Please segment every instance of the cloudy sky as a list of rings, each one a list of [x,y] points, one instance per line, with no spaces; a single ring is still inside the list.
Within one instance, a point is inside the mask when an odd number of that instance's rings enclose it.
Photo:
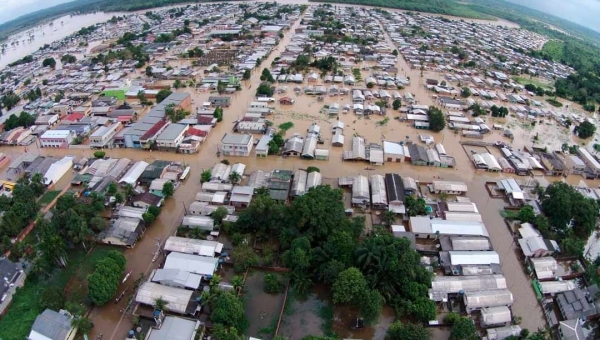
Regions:
[[[0,24],[11,20],[23,15],[46,8],[51,7],[58,4],[70,1],[71,0],[0,0]]]
[[[600,20],[596,20],[600,12],[600,0],[508,0],[508,1],[530,7],[571,21],[584,26],[600,31]],[[8,21],[25,14],[62,3],[70,1],[71,0],[0,0],[0,23]]]
[[[597,18],[600,13],[600,0],[508,0],[508,1],[536,9],[568,20],[578,24],[595,30],[600,32],[600,22]]]

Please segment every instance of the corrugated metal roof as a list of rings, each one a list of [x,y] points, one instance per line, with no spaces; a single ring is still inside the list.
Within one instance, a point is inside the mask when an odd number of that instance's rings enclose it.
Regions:
[[[464,300],[467,310],[471,310],[489,307],[493,307],[506,306],[512,305],[514,301],[512,293],[507,289],[497,289],[495,290],[489,290],[470,292],[466,292],[464,296]]]
[[[449,251],[450,259],[452,265],[471,264],[499,264],[500,262],[499,256],[497,252],[493,251]]]
[[[170,236],[165,243],[164,251],[172,251],[203,256],[214,257],[217,249],[222,248],[223,245],[218,242],[214,241],[202,240],[179,237],[175,236]]]
[[[165,308],[170,311],[182,314],[185,314],[188,305],[192,297],[193,291],[184,289],[170,287],[150,282],[144,282],[140,287],[136,296],[136,302],[152,306],[154,306],[156,299],[160,298],[168,302]]]
[[[371,195],[371,203],[374,205],[387,205],[387,200],[385,183],[383,175],[373,175],[370,177]]]
[[[498,325],[505,324],[511,322],[512,318],[511,312],[509,308],[505,306],[495,307],[485,308],[481,310],[482,322],[483,326]]]
[[[167,256],[164,266],[164,269],[177,269],[186,271],[200,275],[213,275],[214,272],[218,263],[218,259],[216,258],[195,255],[173,252]]]

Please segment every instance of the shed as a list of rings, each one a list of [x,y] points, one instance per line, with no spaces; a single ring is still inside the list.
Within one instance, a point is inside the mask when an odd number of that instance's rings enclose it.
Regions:
[[[388,162],[403,162],[405,157],[404,151],[404,147],[398,143],[383,141],[384,159]]]
[[[404,204],[405,198],[405,191],[404,184],[402,178],[397,174],[393,174],[389,173],[385,175],[385,181],[386,193],[388,205],[389,210],[399,214],[403,214],[407,211]]]
[[[208,231],[212,231],[214,228],[214,221],[212,218],[205,216],[200,216],[188,215],[183,218],[182,222],[182,226],[190,228],[197,228]]]
[[[196,310],[198,304],[194,299],[194,291],[166,286],[151,282],[143,282],[139,288],[135,298],[136,302],[154,307],[156,299],[160,298],[167,301],[166,310],[176,313],[183,314],[193,314]]]
[[[522,330],[520,326],[516,325],[494,328],[487,329],[487,340],[503,340],[509,337],[518,337],[521,333]]]
[[[388,202],[386,192],[386,188],[385,183],[384,176],[380,175],[373,175],[370,177],[371,197],[371,205],[373,209],[377,209],[384,210],[388,209]]]
[[[512,293],[507,289],[497,289],[493,290],[485,290],[465,293],[463,299],[465,306],[466,310],[470,313],[471,311],[489,307],[499,307],[503,306],[507,307],[511,305],[514,301]]]
[[[308,173],[306,181],[306,190],[307,192],[310,188],[318,186],[322,184],[322,176],[320,172],[314,171],[309,173]]]
[[[306,192],[306,188],[307,172],[304,170],[297,170],[294,174],[294,176],[291,189],[291,196],[294,197],[301,196],[305,194]]]
[[[352,205],[363,206],[367,206],[370,202],[369,184],[366,176],[360,175],[354,178],[352,188]]]
[[[119,181],[120,185],[124,185],[128,184],[134,186],[137,184],[137,180],[149,165],[149,163],[142,161],[138,161],[133,165]]]
[[[217,254],[220,254],[223,248],[223,244],[215,241],[203,240],[186,238],[174,236],[170,236],[165,243],[164,250],[170,252],[177,252],[195,255],[213,257]]]
[[[532,265],[535,272],[538,280],[553,279],[558,268],[558,263],[555,258],[550,256],[545,257],[531,258],[530,257],[529,261]]]
[[[505,306],[499,306],[497,307],[483,308],[481,311],[481,326],[485,328],[486,327],[503,325],[507,325],[512,321],[512,317],[511,312],[509,308]]]
[[[491,275],[465,276],[435,276],[432,281],[431,286],[432,287],[429,291],[429,298],[435,301],[447,301],[448,294],[456,294],[462,291],[463,292],[479,291],[487,289],[506,289],[507,287],[506,279],[501,274],[495,274]]]
[[[158,269],[153,271],[152,276],[152,281],[166,286],[185,289],[196,290],[200,288],[202,277],[201,275],[196,274],[181,270],[175,269]]]
[[[219,263],[219,259],[211,257],[202,256],[173,252],[167,255],[163,269],[177,269],[204,276],[209,276],[213,275]]]
[[[446,194],[461,195],[465,194],[468,191],[467,186],[464,182],[452,181],[433,181],[431,191],[437,194],[446,193]]]

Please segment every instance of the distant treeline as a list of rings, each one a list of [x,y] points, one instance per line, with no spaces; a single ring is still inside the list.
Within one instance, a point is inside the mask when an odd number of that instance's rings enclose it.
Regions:
[[[447,15],[478,19],[494,19],[494,17],[484,13],[475,11],[470,8],[469,7],[450,0],[309,0],[309,1],[333,3],[350,4],[393,8],[419,12],[424,12]]]
[[[88,13],[100,11],[106,12],[127,11],[134,11],[191,2],[202,3],[213,2],[218,0],[132,0],[128,1],[116,0],[79,0],[55,6],[25,15],[0,25],[0,41],[5,40],[11,35],[24,30],[34,27],[42,22],[69,14],[75,14]]]

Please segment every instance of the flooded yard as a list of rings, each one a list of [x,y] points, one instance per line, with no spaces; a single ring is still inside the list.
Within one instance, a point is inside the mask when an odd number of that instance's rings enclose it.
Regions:
[[[242,296],[244,301],[245,313],[250,325],[244,334],[266,340],[272,339],[274,334],[284,302],[284,293],[276,294],[269,294],[264,292],[264,279],[268,272],[254,270],[250,270],[247,275]],[[282,282],[287,283],[287,280],[282,274],[276,274]]]

